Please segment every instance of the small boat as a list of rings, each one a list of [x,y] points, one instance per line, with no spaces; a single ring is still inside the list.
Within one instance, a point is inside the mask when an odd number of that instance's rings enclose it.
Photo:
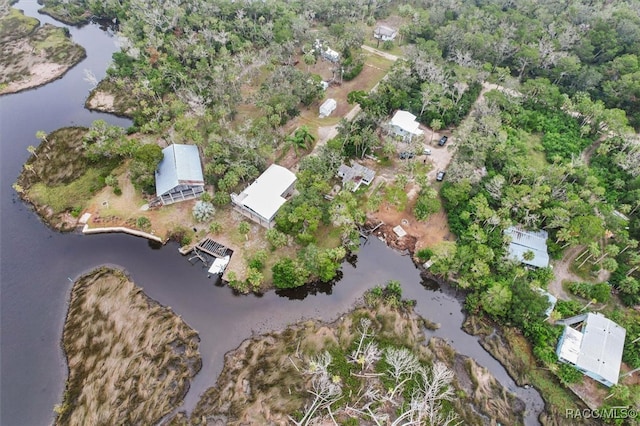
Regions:
[[[216,258],[211,266],[208,271],[209,274],[222,274],[226,268],[230,260],[230,257],[231,256],[227,255],[221,258]]]

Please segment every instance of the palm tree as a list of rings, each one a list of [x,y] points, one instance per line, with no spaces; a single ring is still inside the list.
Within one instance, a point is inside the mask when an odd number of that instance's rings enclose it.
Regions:
[[[294,134],[287,137],[286,140],[289,144],[293,146],[296,156],[298,155],[298,148],[302,148],[304,150],[308,149],[309,145],[316,139],[314,135],[310,132],[308,127],[306,126],[302,126],[295,131]]]

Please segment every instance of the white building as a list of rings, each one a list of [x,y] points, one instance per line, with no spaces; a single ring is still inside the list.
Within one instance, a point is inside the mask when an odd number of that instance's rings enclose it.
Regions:
[[[392,118],[389,124],[389,128],[391,132],[403,138],[403,140],[410,140],[415,136],[419,136],[423,134],[423,130],[419,129],[419,124],[416,120],[416,116],[406,111],[398,110]]]
[[[394,29],[382,25],[375,28],[374,33],[374,38],[375,38],[382,41],[390,41],[394,40],[398,33],[398,31]]]
[[[320,118],[323,118],[328,116],[336,109],[337,105],[337,103],[335,99],[330,98],[325,100],[319,109]]]
[[[163,154],[163,158],[160,162],[155,173],[157,203],[164,205],[195,198],[201,196],[204,192],[204,180],[198,148],[194,145],[172,144],[162,150]]]
[[[286,197],[292,193],[296,178],[295,174],[283,167],[275,164],[273,164],[250,185],[239,194],[231,194],[232,203],[237,210],[252,220],[267,228],[272,228],[274,218],[279,209],[286,201]]]
[[[557,352],[559,361],[572,365],[584,374],[609,387],[616,385],[618,381],[626,332],[624,328],[600,314],[587,313],[556,322],[556,324],[565,325],[564,331],[559,341]]]

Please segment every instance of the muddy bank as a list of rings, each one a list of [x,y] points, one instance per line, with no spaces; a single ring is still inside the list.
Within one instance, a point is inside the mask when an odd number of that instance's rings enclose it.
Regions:
[[[401,386],[389,401],[389,388],[395,384],[386,376],[389,365],[385,358],[368,368],[347,360],[359,345],[363,332],[363,318],[370,322],[366,342],[373,342],[381,348],[408,348],[428,368],[440,363],[453,373],[451,400],[443,403],[443,410],[456,416],[465,424],[473,425],[492,424],[522,424],[526,405],[510,393],[484,368],[478,365],[473,359],[456,353],[454,349],[442,339],[432,338],[425,343],[423,320],[414,313],[411,306],[397,303],[383,295],[381,299],[373,298],[369,292],[364,304],[332,323],[309,321],[292,326],[282,331],[254,337],[243,342],[237,349],[226,354],[224,368],[215,386],[204,394],[188,421],[184,415],[174,419],[174,423],[218,425],[233,423],[248,424],[289,424],[291,416],[298,419],[313,400],[309,390],[309,378],[303,373],[308,360],[328,350],[332,359],[329,368],[335,382],[340,384],[343,393],[333,406],[331,415],[339,422],[354,417],[366,423],[372,420],[355,409],[369,394],[378,392],[379,399],[375,414],[392,419],[397,417],[397,408],[410,399],[410,388]]]
[[[78,279],[73,288],[63,334],[62,344],[68,364],[69,374],[62,403],[54,408],[58,416],[55,424],[79,425],[90,424],[154,424],[179,404],[188,390],[190,381],[201,368],[201,359],[198,351],[199,339],[197,333],[172,311],[149,298],[119,270],[101,268]]]
[[[94,111],[98,111],[112,114],[121,117],[131,118],[135,110],[139,103],[139,99],[132,95],[134,85],[130,82],[120,79],[116,80],[108,76],[100,82],[90,93],[85,103],[85,108]]]
[[[61,77],[70,69],[86,57],[86,50],[72,41],[67,30],[48,24],[40,27],[37,18],[25,18],[21,11],[12,8],[10,13],[0,19],[0,85],[0,94],[14,93],[46,84]]]

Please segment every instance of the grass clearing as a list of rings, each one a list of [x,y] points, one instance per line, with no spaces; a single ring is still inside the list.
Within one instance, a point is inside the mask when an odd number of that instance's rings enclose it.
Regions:
[[[187,392],[190,379],[201,369],[201,360],[198,350],[198,334],[169,309],[150,299],[120,271],[106,268],[101,268],[78,279],[73,288],[63,335],[63,346],[69,366],[69,375],[63,401],[56,409],[58,416],[55,424],[76,425],[101,424],[155,424],[178,404]]]

